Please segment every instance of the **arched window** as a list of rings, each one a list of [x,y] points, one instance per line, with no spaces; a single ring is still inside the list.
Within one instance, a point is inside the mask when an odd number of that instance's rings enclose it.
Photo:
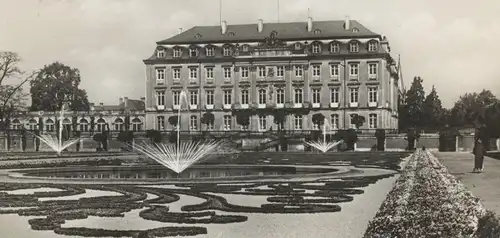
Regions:
[[[97,130],[98,132],[102,132],[105,131],[106,126],[106,122],[103,118],[99,118],[96,122],[97,126]]]
[[[22,126],[19,120],[18,119],[14,119],[11,123],[11,128],[14,130],[19,130],[23,127]]]
[[[89,126],[89,124],[87,120],[83,118],[79,121],[80,129],[80,131],[83,132],[88,132]],[[63,123],[64,125],[64,120]]]
[[[54,132],[55,128],[55,123],[52,119],[48,119],[45,121],[46,131],[49,132]]]
[[[114,122],[114,130],[117,131],[123,131],[124,129],[124,124],[123,119],[119,118],[116,118]]]
[[[132,126],[132,130],[135,131],[140,131],[142,130],[141,126],[142,128],[142,121],[138,118],[133,118],[131,122]]]
[[[38,122],[34,119],[30,119],[28,123],[28,126],[29,130],[33,130],[37,129]]]
[[[69,132],[72,125],[72,123],[70,119],[66,118],[65,118],[62,123],[63,124],[63,128],[67,129],[65,130]]]

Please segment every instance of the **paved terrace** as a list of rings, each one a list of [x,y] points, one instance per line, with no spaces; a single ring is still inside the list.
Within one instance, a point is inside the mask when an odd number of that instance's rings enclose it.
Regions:
[[[484,169],[483,173],[472,173],[474,157],[470,152],[433,152],[440,161],[447,167],[448,171],[461,181],[473,194],[475,196],[480,198],[481,202],[485,208],[494,212],[500,216],[500,160],[489,157],[486,156],[484,160]]]

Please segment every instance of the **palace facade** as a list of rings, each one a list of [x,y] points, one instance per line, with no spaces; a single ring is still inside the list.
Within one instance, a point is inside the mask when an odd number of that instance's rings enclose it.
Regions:
[[[62,122],[64,126],[69,128],[69,131],[79,131],[85,133],[96,132],[101,132],[108,129],[111,131],[123,131],[127,129],[134,131],[140,131],[144,130],[145,112],[145,98],[138,100],[131,99],[125,97],[119,99],[118,105],[104,105],[102,102],[97,105],[91,103],[89,111],[69,111],[65,112]],[[10,129],[15,130],[20,130],[24,129],[31,130],[39,130],[43,133],[55,133],[56,128],[56,124],[60,116],[59,112],[29,111],[19,112],[16,116],[11,119]]]
[[[224,21],[218,26],[195,26],[168,39],[157,42],[153,55],[144,61],[146,68],[146,129],[169,130],[175,128],[170,118],[181,112],[180,127],[182,131],[216,130],[242,130],[261,131],[280,128],[287,130],[309,130],[317,127],[312,119],[314,114],[322,114],[330,126],[336,129],[352,128],[351,114],[363,115],[366,121],[360,129],[397,129],[398,123],[397,115],[399,92],[397,66],[390,54],[389,43],[385,37],[371,31],[355,20],[325,21],[316,22],[309,18],[306,22],[280,23],[264,23],[261,19],[255,24],[229,25]],[[248,111],[250,118],[249,125],[240,126],[234,112]],[[273,112],[280,111],[286,112],[285,120],[277,121],[273,119]],[[204,122],[200,119],[207,113],[213,114],[214,121]]]

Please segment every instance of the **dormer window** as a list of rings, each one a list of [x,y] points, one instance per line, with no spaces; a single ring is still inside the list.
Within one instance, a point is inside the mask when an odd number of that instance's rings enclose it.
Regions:
[[[235,36],[235,33],[234,32],[230,32],[229,31],[228,36]]]
[[[297,42],[297,44],[296,42],[294,46],[295,50],[300,50],[301,48],[301,44]]]
[[[312,53],[315,54],[319,54],[321,52],[321,48],[320,44],[316,43],[315,43],[313,44],[312,45]]]
[[[158,49],[157,52],[157,58],[164,58],[165,56],[165,49],[161,48],[162,49]]]
[[[173,57],[177,58],[180,57],[181,57],[181,52],[182,52],[180,48],[174,48],[173,53]]]
[[[353,27],[352,32],[356,33],[360,31],[356,28],[354,28]]]
[[[249,48],[249,46],[247,45],[243,45],[242,48],[243,53],[244,52],[248,52]]]
[[[368,50],[369,52],[373,52],[377,51],[378,46],[376,41],[370,41],[368,44]]]
[[[214,56],[214,48],[211,46],[209,46],[205,48],[206,54],[206,56]]]
[[[223,55],[226,56],[231,56],[231,48],[227,46],[223,48]]]
[[[321,30],[317,29],[315,31],[314,29],[314,34],[317,35],[321,33]]]
[[[197,33],[195,36],[196,39],[199,39],[203,36],[199,33]]]
[[[340,51],[340,47],[339,43],[338,43],[334,42],[336,43],[331,43],[330,46],[330,52],[333,53],[339,53]]]
[[[189,56],[192,57],[197,57],[198,55],[198,49],[196,48],[190,48],[189,52]]]
[[[358,52],[359,50],[359,43],[357,42],[351,42],[349,45],[349,51],[352,52]]]

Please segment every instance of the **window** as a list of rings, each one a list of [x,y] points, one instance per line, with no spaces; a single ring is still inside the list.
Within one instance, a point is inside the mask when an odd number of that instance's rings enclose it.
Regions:
[[[141,131],[142,127],[141,129],[142,124],[141,120],[138,118],[134,118],[131,122],[133,132],[134,131]]]
[[[159,80],[164,80],[165,78],[165,69],[156,69],[156,79]]]
[[[266,104],[267,102],[267,90],[265,89],[259,89],[258,94],[259,92],[259,104]]]
[[[163,49],[158,49],[157,52],[157,58],[164,58],[165,56],[165,50]]]
[[[303,103],[303,94],[302,89],[295,89],[294,98],[294,102],[295,104],[299,104]]]
[[[368,49],[370,52],[374,52],[377,51],[377,42],[373,41],[372,41],[371,42],[370,41],[368,45]]]
[[[312,68],[312,76],[315,77],[319,77],[320,75],[320,65],[313,65]]]
[[[38,123],[35,119],[31,119],[29,122],[28,126],[29,130],[35,130],[37,127]]]
[[[241,78],[248,78],[249,73],[248,68],[249,67],[241,67],[241,72],[240,70]]]
[[[296,42],[294,46],[295,50],[300,50],[301,48],[301,44],[297,42],[297,44]]]
[[[376,103],[378,100],[378,95],[377,88],[375,87],[370,87],[369,90],[369,102],[372,103]]]
[[[97,130],[98,132],[102,132],[105,131],[106,125],[106,121],[104,119],[100,118],[97,121]]]
[[[225,115],[223,118],[224,127],[222,128],[225,130],[231,130],[232,118],[230,115]]]
[[[190,105],[197,105],[198,103],[198,91],[190,91]]]
[[[330,91],[330,96],[331,94],[330,101],[332,103],[339,103],[339,89],[337,88],[331,88]]]
[[[349,48],[350,52],[358,52],[359,50],[359,43],[357,42],[352,42],[349,44]]]
[[[316,43],[312,45],[312,51],[314,54],[318,54],[322,51],[321,50],[320,44]]]
[[[267,120],[266,116],[262,115],[259,115],[259,130],[266,130],[267,128]]]
[[[339,76],[339,65],[337,64],[331,64],[330,67],[330,73],[331,77],[336,78],[340,77]]]
[[[258,76],[261,77],[266,77],[266,71],[265,67],[261,67],[263,66],[259,67],[258,68]]]
[[[331,125],[333,129],[338,129],[339,123],[339,115],[337,114],[332,114],[331,117]]]
[[[298,77],[302,77],[303,75],[303,67],[301,66],[295,66],[295,76]]]
[[[231,48],[229,47],[224,47],[223,50],[223,55],[226,56],[231,56]]]
[[[377,114],[370,114],[369,117],[369,128],[372,129],[376,129],[377,127]]]
[[[176,58],[181,56],[181,49],[179,48],[175,48],[173,51],[173,57],[177,57]]]
[[[157,116],[156,125],[157,130],[161,130],[160,131],[164,130],[165,126],[165,117],[163,116]]]
[[[243,44],[242,49],[243,52],[247,52],[249,48],[248,45],[244,45]]]
[[[175,80],[179,80],[180,78],[180,68],[173,68],[173,79]]]
[[[282,66],[277,66],[276,71],[276,76],[279,77],[283,77],[284,75],[284,67]]]
[[[189,76],[191,80],[193,80],[197,79],[197,75],[198,69],[193,67],[191,67],[190,70],[190,76]]]
[[[163,91],[158,91],[156,92],[157,106],[164,106],[165,104],[165,92]]]
[[[230,80],[231,78],[231,68],[229,67],[224,67],[223,69],[224,75],[224,79],[226,80]]]
[[[174,91],[173,94],[173,105],[180,105],[180,92],[178,91]]]
[[[190,57],[197,57],[198,55],[198,49],[196,48],[190,48],[189,53]]]
[[[191,116],[190,117],[190,130],[197,130],[198,120],[197,121],[197,116],[193,115]]]
[[[213,105],[214,103],[214,91],[212,90],[208,90],[205,92],[206,98],[206,104],[209,105]]]
[[[279,104],[284,104],[285,100],[284,89],[280,89],[282,88],[276,90],[276,103]]]
[[[209,79],[213,79],[214,77],[214,69],[211,67],[207,67],[206,70],[206,78]]]
[[[80,131],[85,132],[89,131],[88,130],[88,121],[85,119],[81,119],[79,123],[80,125]]]
[[[115,118],[114,125],[114,130],[117,131],[123,131],[124,129],[124,124],[123,119],[119,118],[117,118],[116,120]]]
[[[245,90],[241,90],[241,104],[245,104],[245,105],[249,103],[249,94],[248,90],[244,89]]]
[[[369,66],[369,75],[376,75],[377,73],[377,64],[375,63],[370,63]]]
[[[358,74],[359,69],[359,65],[356,63],[351,63],[353,64],[349,64],[350,70],[350,75],[353,76],[357,76]]]
[[[350,88],[350,103],[357,103],[358,101],[358,95],[359,97],[358,92],[359,92],[358,88]]]
[[[294,120],[294,129],[297,130],[301,130],[302,128],[302,120],[303,120],[301,115],[295,115]]]
[[[314,104],[320,103],[320,89],[316,88],[315,88],[313,89],[312,90],[312,100]]]
[[[46,127],[46,131],[51,132],[53,132],[55,129],[55,124],[53,120],[51,119],[47,119],[45,122]]]
[[[232,97],[232,91],[230,90],[224,90],[223,97],[223,99],[224,105],[228,105],[232,104],[232,100],[231,95]]]
[[[14,119],[11,124],[11,128],[14,130],[20,130],[21,128],[21,124],[19,120],[18,119]]]
[[[214,56],[214,51],[213,47],[208,47],[204,50],[206,51],[206,56]]]
[[[332,53],[336,53],[340,52],[340,47],[339,43],[331,43],[330,46],[330,52]]]

